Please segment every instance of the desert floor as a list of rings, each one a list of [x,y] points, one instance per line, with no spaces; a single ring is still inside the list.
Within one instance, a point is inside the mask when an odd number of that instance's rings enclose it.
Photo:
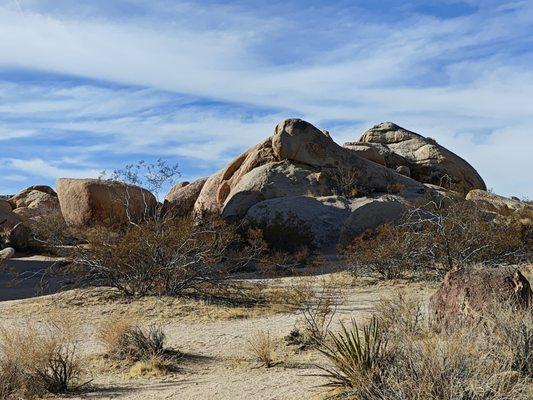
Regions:
[[[147,298],[128,302],[109,293],[93,290],[75,290],[47,296],[0,302],[0,326],[6,327],[45,320],[54,314],[81,326],[83,332],[80,350],[87,358],[86,367],[91,384],[83,392],[67,396],[72,399],[293,399],[320,399],[325,397],[326,389],[320,386],[325,381],[315,375],[321,372],[315,365],[325,365],[325,361],[317,351],[311,350],[302,351],[285,343],[284,337],[303,320],[300,311],[285,308],[273,309],[242,309],[183,300]],[[164,326],[170,347],[185,353],[179,364],[179,370],[168,375],[151,377],[132,376],[127,366],[110,366],[104,362],[96,332],[101,321],[121,315],[134,319],[142,325],[160,324]],[[340,301],[332,326],[338,325],[339,321],[348,321],[353,317],[363,321],[382,299],[394,297],[399,292],[407,292],[426,302],[437,286],[429,281],[390,281],[384,282],[354,277],[346,272],[335,272],[306,277],[294,277],[260,280],[266,285],[290,286],[307,285],[315,290],[321,290],[326,287],[339,296]],[[275,365],[270,368],[261,367],[249,350],[249,344],[259,332],[268,332],[275,342]]]

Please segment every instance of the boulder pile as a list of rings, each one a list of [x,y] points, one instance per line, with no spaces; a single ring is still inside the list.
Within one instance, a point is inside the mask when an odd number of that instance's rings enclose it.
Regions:
[[[464,160],[430,140],[390,123],[380,124],[364,134],[357,144],[337,145],[329,134],[300,119],[288,119],[278,124],[272,136],[246,151],[222,169],[207,179],[194,205],[194,214],[199,218],[215,212],[230,220],[245,219],[264,226],[276,223],[291,223],[311,231],[314,237],[314,247],[327,252],[331,251],[339,244],[344,244],[363,231],[398,218],[408,202],[427,196],[456,195],[450,188],[484,188],[485,184],[474,169]],[[454,184],[447,187],[435,186],[435,184],[445,185],[444,177]]]
[[[521,207],[509,199],[487,200],[486,186],[479,174],[464,160],[434,141],[389,122],[377,125],[367,131],[356,141],[339,146],[328,133],[300,119],[287,119],[277,125],[272,135],[243,153],[213,175],[191,182],[178,183],[168,194],[162,206],[162,213],[180,216],[191,215],[199,219],[214,214],[231,221],[247,221],[259,227],[280,225],[282,233],[284,224],[311,234],[309,245],[324,252],[333,252],[339,244],[346,244],[365,230],[399,218],[409,203],[422,198],[464,197],[487,204],[505,203],[507,207]],[[59,179],[56,183],[57,195],[51,187],[33,186],[6,200],[0,200],[0,222],[4,220],[4,226],[13,229],[20,224],[31,226],[31,221],[53,212],[60,212],[68,225],[81,228],[97,225],[113,225],[131,221],[136,222],[153,213],[158,206],[156,198],[148,191],[140,187],[112,181],[93,179]]]

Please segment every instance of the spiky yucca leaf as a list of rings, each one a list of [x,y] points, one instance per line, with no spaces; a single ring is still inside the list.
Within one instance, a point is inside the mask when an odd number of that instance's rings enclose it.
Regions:
[[[324,343],[319,350],[332,364],[331,368],[318,366],[325,373],[318,375],[327,378],[328,383],[323,386],[334,387],[354,387],[356,383],[368,376],[377,368],[379,361],[383,358],[387,344],[379,327],[377,318],[373,317],[370,323],[360,332],[356,321],[352,318],[350,330],[341,322],[341,332],[337,334],[330,332],[331,343]]]

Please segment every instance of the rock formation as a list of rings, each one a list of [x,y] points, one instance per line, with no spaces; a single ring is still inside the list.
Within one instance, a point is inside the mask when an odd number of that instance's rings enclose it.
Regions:
[[[485,183],[473,167],[460,157],[436,143],[433,139],[424,137],[416,133],[407,130],[391,122],[386,122],[376,125],[367,131],[355,142],[348,142],[344,146],[362,157],[393,169],[398,169],[402,167],[407,167],[411,177],[420,182],[433,184],[464,193],[474,189],[486,190]]]
[[[278,124],[273,135],[245,152],[206,180],[194,206],[195,215],[199,217],[212,213],[221,214],[225,219],[236,220],[245,219],[265,225],[277,221],[293,220],[306,225],[315,235],[315,246],[325,251],[331,251],[338,244],[347,242],[367,228],[373,228],[385,222],[398,218],[404,208],[405,202],[428,195],[439,195],[450,191],[425,184],[409,177],[414,166],[419,177],[422,169],[418,164],[405,162],[393,166],[388,164],[372,144],[367,146],[368,152],[365,157],[350,148],[338,146],[331,137],[307,122],[297,119],[289,119]],[[438,147],[441,153],[462,160],[445,149]],[[390,159],[401,158],[392,154]]]
[[[23,221],[27,221],[31,224],[32,221],[53,213],[58,213],[60,210],[59,201],[56,193],[51,187],[39,185],[41,186],[32,186],[23,190],[8,200],[12,208],[14,213],[18,215]]]
[[[61,211],[65,220],[70,226],[81,227],[87,227],[95,225],[101,225],[110,226],[124,223],[129,220],[137,222],[153,214],[157,203],[154,195],[145,189],[135,186],[113,181],[94,179],[60,179],[56,181],[56,185]]]
[[[194,205],[207,179],[208,178],[201,178],[191,183],[187,182],[181,182],[175,185],[169,192],[165,199],[163,210],[163,214],[172,211],[175,216],[183,216],[190,215],[194,209]]]
[[[510,301],[520,307],[530,307],[532,293],[530,284],[518,269],[504,267],[502,268],[468,269],[462,269],[448,272],[438,290],[430,299],[430,313],[437,322],[445,324],[455,323],[463,319],[473,319],[477,318],[490,307],[503,301]]]

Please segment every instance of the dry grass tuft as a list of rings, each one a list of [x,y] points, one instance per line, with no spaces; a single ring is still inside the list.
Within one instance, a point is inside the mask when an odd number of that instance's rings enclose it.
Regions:
[[[255,334],[249,342],[249,350],[252,355],[262,364],[259,365],[268,368],[272,367],[274,363],[275,351],[275,344],[271,337],[269,332],[260,331]]]
[[[172,371],[176,369],[176,365],[180,354],[165,346],[166,336],[162,328],[156,325],[152,325],[144,329],[125,318],[112,318],[102,323],[99,330],[98,335],[100,341],[104,347],[107,357],[116,361],[126,361],[131,367],[129,372],[130,376],[158,376]]]
[[[0,330],[0,398],[4,399],[17,398],[31,398],[43,396],[49,393],[55,394],[64,393],[79,388],[85,384],[81,380],[83,372],[82,365],[83,363],[78,351],[79,329],[68,317],[61,319],[51,319],[39,326],[28,323],[16,328]]]

